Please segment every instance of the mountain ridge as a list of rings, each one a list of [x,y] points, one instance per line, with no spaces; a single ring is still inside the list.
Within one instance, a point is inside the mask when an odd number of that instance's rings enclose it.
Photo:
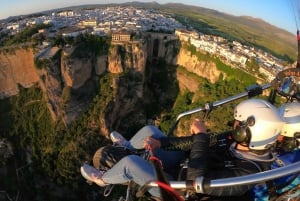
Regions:
[[[181,3],[171,3],[161,4],[155,1],[148,2],[131,1],[133,2],[102,4],[87,4],[67,7],[40,12],[39,13],[51,12],[69,9],[95,8],[111,6],[131,6],[143,8],[154,9],[173,16],[173,17],[184,24],[185,20],[187,25],[192,25],[196,30],[205,34],[219,35],[230,40],[236,40],[248,46],[253,46],[268,52],[291,63],[295,61],[297,57],[297,44],[296,35],[284,29],[271,24],[263,20],[263,19],[250,16],[238,16],[212,9],[192,5],[188,5]]]
[[[197,22],[202,22],[206,27],[202,25],[202,26],[196,27],[197,30],[208,34],[214,34],[223,36],[232,40],[237,40],[244,44],[257,47],[269,52],[276,56],[290,61],[296,59],[297,46],[297,42],[295,34],[293,34],[281,28],[275,26],[267,22],[262,19],[253,17],[237,16],[206,8],[194,6],[189,6],[182,4],[177,4],[169,3],[161,6],[160,10],[172,13],[176,13],[176,16],[179,16],[190,19],[197,26]]]
[[[178,20],[180,17],[186,19],[195,21],[197,27],[193,27],[199,31],[208,34],[219,35],[230,39],[231,40],[236,40],[246,45],[257,47],[287,61],[292,62],[296,60],[297,56],[297,44],[296,35],[284,29],[271,24],[262,19],[251,16],[238,16],[212,9],[192,5],[188,5],[181,3],[172,3],[160,4],[155,1],[151,2],[143,2],[134,1],[120,4],[108,4],[88,5],[91,6],[131,6],[158,10],[173,16]],[[203,23],[200,26],[196,23]]]

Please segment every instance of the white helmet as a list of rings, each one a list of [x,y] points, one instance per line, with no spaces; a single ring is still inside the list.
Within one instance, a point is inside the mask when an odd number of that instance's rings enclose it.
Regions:
[[[280,116],[277,108],[270,103],[264,100],[260,99],[249,99],[240,103],[235,107],[234,112],[234,117],[238,124],[235,124],[234,131],[232,136],[234,140],[238,143],[242,143],[246,142],[249,148],[255,150],[263,150],[267,149],[274,143],[275,143],[281,131],[284,122]]]
[[[281,134],[284,136],[294,138],[298,141],[300,142],[300,103],[298,102],[293,102],[282,105],[279,109],[279,113],[280,115],[283,119],[285,123],[284,124]]]

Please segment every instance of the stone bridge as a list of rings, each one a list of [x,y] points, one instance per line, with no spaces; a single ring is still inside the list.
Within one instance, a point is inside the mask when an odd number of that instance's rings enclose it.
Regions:
[[[174,40],[178,38],[173,34],[161,33],[150,32],[146,32],[145,34],[144,32],[144,37],[146,40],[148,44],[147,43],[147,48],[148,60],[152,61],[153,59],[164,58],[165,56],[166,48],[165,43],[171,40]]]

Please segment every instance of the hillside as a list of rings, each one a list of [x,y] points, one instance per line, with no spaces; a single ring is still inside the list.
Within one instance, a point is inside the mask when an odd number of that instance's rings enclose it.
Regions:
[[[261,19],[248,16],[236,16],[226,13],[220,12],[216,10],[176,3],[160,4],[154,1],[147,3],[135,1],[121,4],[116,3],[108,4],[95,4],[76,6],[68,7],[46,11],[45,12],[57,11],[69,9],[75,10],[107,7],[108,6],[133,6],[139,8],[153,9],[172,16],[185,25],[190,26],[205,34],[219,35],[230,40],[236,40],[246,45],[253,46],[269,52],[278,57],[291,62],[295,61],[297,58],[297,52],[296,29],[294,34],[265,22]]]
[[[127,5],[145,8],[152,8],[171,15],[184,24],[191,26],[201,32],[207,34],[219,35],[229,39],[230,40],[236,40],[247,45],[257,47],[269,52],[278,57],[287,60],[296,60],[297,56],[297,43],[295,34],[294,34],[272,25],[260,19],[247,16],[236,16],[220,12],[215,10],[199,7],[173,3],[163,4],[159,4],[155,2],[150,3],[130,2],[132,3],[120,4],[123,5]]]

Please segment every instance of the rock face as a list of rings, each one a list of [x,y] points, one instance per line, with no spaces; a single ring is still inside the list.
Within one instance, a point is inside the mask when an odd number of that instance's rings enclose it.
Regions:
[[[184,91],[187,90],[191,92],[195,92],[197,91],[199,87],[198,85],[198,81],[191,77],[190,78],[187,74],[181,73],[179,70],[178,72],[177,70],[176,75],[179,85],[180,91]]]
[[[105,73],[107,66],[107,55],[101,55],[103,56],[99,56],[95,59],[97,59],[96,63],[95,70],[96,75],[103,75],[101,74]]]
[[[214,83],[219,77],[220,73],[213,62],[208,62],[200,61],[180,44],[175,38],[165,34],[155,34],[155,39],[150,39],[151,35],[148,36],[148,40],[122,43],[112,43],[110,47],[107,55],[96,56],[86,56],[75,58],[70,56],[75,49],[70,48],[64,49],[60,55],[53,58],[48,58],[40,70],[36,68],[34,62],[34,55],[32,49],[17,49],[12,53],[0,53],[0,99],[18,94],[18,85],[27,88],[37,83],[44,92],[53,121],[54,120],[62,119],[66,126],[71,123],[82,114],[91,102],[95,93],[96,89],[93,83],[99,79],[99,75],[102,75],[108,72],[112,74],[111,92],[113,95],[113,100],[111,100],[104,110],[104,115],[100,117],[96,125],[100,124],[102,133],[106,136],[110,130],[118,127],[121,119],[143,123],[146,118],[141,104],[145,98],[145,71],[147,60],[163,58],[167,64],[180,65],[189,71],[206,78]],[[198,84],[192,78],[178,71],[176,76],[179,84],[180,90],[188,90],[194,92],[198,89]],[[149,44],[152,51],[149,52]],[[132,119],[126,119],[129,115]],[[156,52],[153,50],[159,48]]]
[[[60,69],[60,65],[58,63],[52,62],[48,62],[47,69],[42,69],[38,71],[40,78],[39,85],[40,87],[43,91],[45,95],[47,103],[51,116],[54,121],[58,120],[62,115],[63,111],[62,106],[62,85],[63,87]]]
[[[29,88],[38,82],[39,78],[34,63],[34,55],[32,49],[17,49],[12,53],[0,53],[0,99],[6,98],[15,95],[19,93],[18,85],[19,85],[25,88]]]
[[[82,86],[91,76],[92,68],[92,64],[91,59],[87,58],[69,58],[63,57],[62,61],[61,62],[61,72],[65,85],[66,85],[72,88],[76,89]]]
[[[199,61],[197,57],[195,55],[191,55],[191,53],[187,50],[183,48],[181,48],[177,57],[177,61],[176,64],[180,65],[187,69],[190,72],[192,72],[198,75],[199,76],[204,77],[211,81],[213,83],[215,83],[218,79],[221,73],[217,68],[215,63],[211,62]]]
[[[124,125],[120,125],[120,120],[121,120],[130,116],[130,119],[127,119],[127,125],[131,125],[128,123],[131,119],[135,119],[135,121],[144,121],[145,119],[143,111],[139,106],[144,95],[145,70],[147,58],[146,49],[146,45],[140,42],[133,42],[135,43],[113,44],[110,48],[108,58],[108,66],[107,71],[114,74],[117,74],[112,81],[112,92],[114,95],[114,99],[107,108],[106,115],[105,119],[100,120],[101,124],[101,130],[104,135],[108,135],[108,131],[110,131],[117,128],[122,129],[120,126],[124,129]]]
[[[128,43],[121,44],[123,43],[118,43],[112,44],[109,51],[108,62],[108,71],[116,74],[121,73],[125,71],[125,69],[134,69],[135,71],[142,72],[143,74],[144,71],[147,59],[147,55],[146,46],[141,42],[128,42]]]
[[[115,74],[121,73],[125,70],[123,68],[121,54],[120,54],[122,46],[111,46],[110,49],[110,54],[108,58],[108,71]]]

